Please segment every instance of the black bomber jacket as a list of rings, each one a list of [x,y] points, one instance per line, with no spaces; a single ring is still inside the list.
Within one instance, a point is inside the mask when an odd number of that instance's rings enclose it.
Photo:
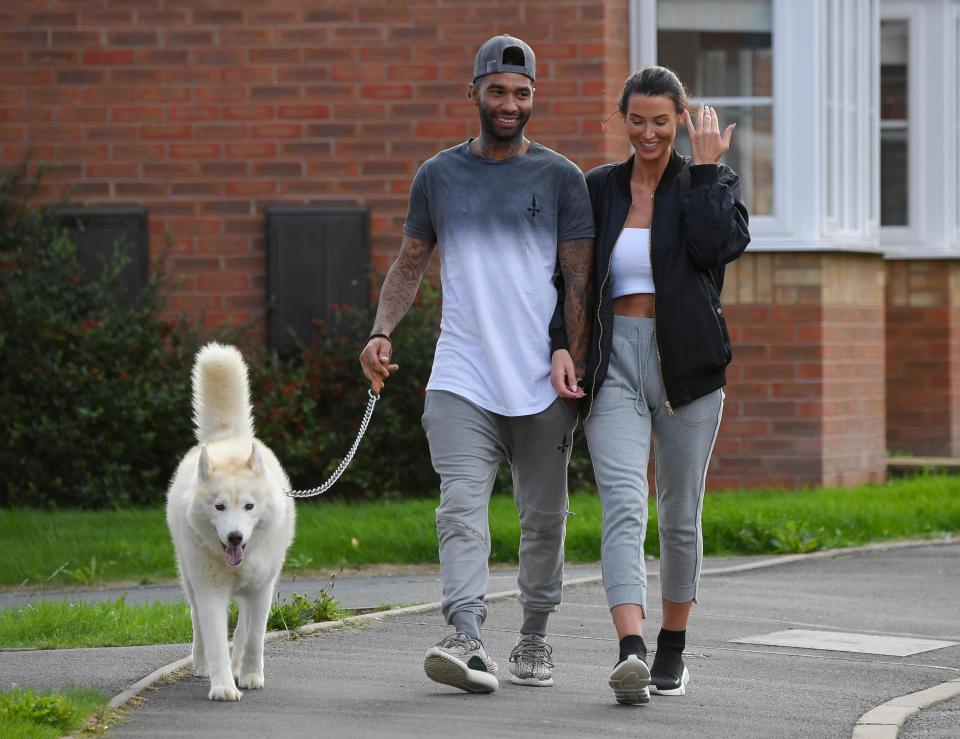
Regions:
[[[650,243],[655,299],[655,339],[667,401],[668,413],[725,385],[725,369],[732,357],[731,344],[720,300],[725,265],[741,255],[750,241],[747,210],[742,200],[739,176],[724,164],[691,165],[690,159],[674,151],[655,191]],[[587,395],[580,412],[588,416],[596,393],[606,376],[612,345],[613,314],[610,273],[611,256],[632,204],[630,178],[634,162],[632,155],[626,162],[598,166],[586,175],[596,228],[593,283],[593,326],[584,385]],[[568,347],[563,315],[564,290],[562,276],[557,275],[558,303],[550,327],[552,350]]]

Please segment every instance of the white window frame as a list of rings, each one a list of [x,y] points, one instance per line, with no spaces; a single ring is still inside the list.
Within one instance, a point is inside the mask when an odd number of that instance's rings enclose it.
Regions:
[[[817,144],[815,156],[819,163],[817,178],[819,217],[819,237],[827,246],[847,250],[879,252],[879,49],[880,33],[878,0],[832,0],[820,4],[814,46],[820,50],[817,60],[818,85],[815,94]],[[801,63],[795,58],[794,65]]]
[[[790,82],[786,77],[786,65],[777,63],[784,46],[790,45],[790,35],[784,14],[779,12],[776,0],[770,0],[773,4],[772,52],[773,58],[773,93],[772,118],[774,149],[772,153],[773,161],[773,211],[772,215],[756,216],[751,214],[750,227],[753,239],[764,236],[788,236],[792,231],[791,227],[793,210],[801,203],[791,203],[786,194],[784,183],[790,168],[791,155],[786,144],[791,138],[790,107],[781,91],[789,88]],[[631,69],[638,69],[643,66],[657,63],[657,0],[631,0]],[[723,100],[711,98],[709,104],[722,104]],[[738,98],[737,103],[750,102],[750,97]],[[733,146],[737,145],[735,132]]]
[[[829,165],[819,153],[827,134],[823,129],[823,22],[833,3],[790,0],[771,0],[773,72],[773,214],[765,216],[751,216],[751,251],[879,251],[877,219],[879,188],[878,176],[873,177],[867,187],[851,187],[845,182],[835,182],[844,188],[844,220],[834,229],[824,222],[824,174],[830,176]],[[635,69],[657,62],[657,0],[630,0],[631,67]],[[852,22],[867,15],[871,22],[850,25],[859,28],[857,41],[867,48],[879,44],[878,0],[857,0],[855,9],[847,2],[840,3]],[[869,168],[878,175],[879,160],[879,127],[875,125],[854,151],[843,151],[848,166],[868,160]],[[879,64],[875,70],[860,62],[843,68],[864,91],[871,90],[868,106],[876,106],[878,96]],[[851,102],[855,110],[865,110],[861,100]],[[866,111],[857,120],[869,120]]]
[[[922,50],[925,14],[922,5],[915,2],[883,2],[881,10],[881,21],[899,21],[907,23],[907,188],[909,192],[907,225],[886,225],[880,227],[881,243],[887,251],[901,251],[909,246],[916,247],[925,241],[925,230],[920,205],[924,201],[925,180],[920,169],[922,154],[919,136],[922,136],[918,113],[921,109],[923,60]]]
[[[913,112],[910,107],[910,82],[909,78],[910,60],[909,46],[911,42],[910,35],[910,19],[883,17],[881,22],[897,22],[904,23],[907,28],[907,69],[908,73],[907,86],[906,117],[902,119],[880,119],[879,125],[882,145],[882,135],[885,130],[901,130],[906,133],[907,157],[908,167],[911,161],[910,152],[910,143],[911,120],[913,116]],[[909,210],[910,204],[908,200],[907,225],[896,225],[880,226],[885,231],[892,229],[907,229],[911,224],[911,214]],[[910,173],[907,172],[907,188],[912,201],[912,192],[910,186]],[[882,192],[882,171],[880,171],[880,184]],[[882,68],[881,70],[881,85],[882,83]]]
[[[953,213],[953,234],[951,247],[954,253],[960,254],[960,3],[955,3],[953,7],[954,14],[951,33],[952,37],[950,44],[953,48],[954,56],[951,64],[948,58],[948,65],[950,77],[949,88],[953,97],[952,116],[954,127],[952,134],[948,137],[954,149],[952,158],[946,160],[954,162],[953,167],[954,172],[952,205]]]
[[[908,227],[886,226],[881,228],[881,243],[888,257],[899,259],[960,258],[960,147],[958,143],[960,106],[960,4],[955,0],[882,0],[880,16],[884,20],[906,20],[910,24],[908,39],[908,103],[909,137],[908,141],[909,223]]]

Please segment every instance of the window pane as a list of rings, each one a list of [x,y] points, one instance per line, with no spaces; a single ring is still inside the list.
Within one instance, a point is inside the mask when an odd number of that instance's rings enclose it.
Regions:
[[[772,96],[772,21],[770,0],[729,0],[724,2],[696,0],[660,0],[657,5],[659,63],[675,71],[692,95],[697,97]]]
[[[881,119],[899,119],[903,120],[907,119],[908,96],[907,61],[908,44],[907,33],[907,21],[882,21],[881,26],[881,72],[880,76],[881,92]]]
[[[770,106],[716,107],[722,134],[728,124],[737,123],[731,142],[731,148],[721,161],[736,171],[741,179],[744,201],[747,205],[750,215],[770,215],[773,211],[773,156],[772,111]],[[685,127],[681,127],[676,144],[681,153],[690,156],[689,140]]]
[[[772,0],[729,0],[724,2],[697,0],[658,0],[658,63],[675,71],[692,99],[731,98],[773,98],[772,33]],[[730,123],[737,122],[730,151],[723,161],[737,171],[742,181],[745,201],[752,215],[771,215],[773,211],[773,152],[772,101],[744,101],[740,104],[728,100],[726,105],[717,107],[722,129]],[[678,148],[689,155],[689,144],[684,130],[678,137]]]
[[[881,129],[881,153],[880,170],[881,174],[880,191],[881,208],[880,215],[881,226],[908,226],[908,158],[907,133],[905,129]]]
[[[908,87],[909,29],[907,20],[883,20],[881,24],[880,92],[881,98],[880,118],[887,123],[881,128],[880,193],[880,226],[905,226],[909,224],[908,212],[909,208]]]
[[[691,96],[702,97],[772,96],[772,57],[770,33],[709,32],[697,31],[659,31],[658,36],[658,62],[676,72]]]

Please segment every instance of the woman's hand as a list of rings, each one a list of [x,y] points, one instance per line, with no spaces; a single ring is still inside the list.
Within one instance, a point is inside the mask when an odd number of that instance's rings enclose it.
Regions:
[[[722,157],[729,149],[733,131],[737,123],[729,124],[721,137],[717,114],[714,108],[702,105],[696,113],[696,127],[689,111],[685,110],[683,114],[691,145],[693,165],[712,164],[719,162]]]
[[[578,384],[573,360],[568,350],[564,349],[558,349],[552,353],[551,368],[551,383],[559,396],[565,399],[579,399],[585,397],[585,392]]]

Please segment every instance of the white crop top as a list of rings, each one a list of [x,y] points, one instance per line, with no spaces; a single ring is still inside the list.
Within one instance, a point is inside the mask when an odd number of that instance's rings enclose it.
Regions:
[[[650,259],[649,228],[624,228],[615,245],[612,255],[610,267],[612,298],[633,294],[654,294],[655,290]]]

